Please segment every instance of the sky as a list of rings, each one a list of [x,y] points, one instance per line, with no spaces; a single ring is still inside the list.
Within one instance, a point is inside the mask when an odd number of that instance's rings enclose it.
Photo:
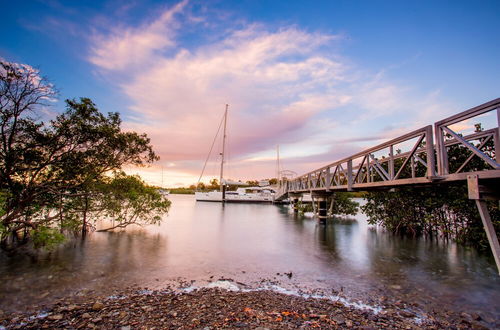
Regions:
[[[279,144],[281,169],[304,173],[500,96],[500,1],[385,1],[289,0],[285,1],[243,0],[124,1],[0,0],[1,20],[0,59],[36,66],[61,92],[53,107],[54,113],[64,111],[64,99],[90,97],[102,112],[119,111],[122,117],[124,129],[147,133],[161,160],[147,168],[125,168],[130,173],[138,173],[149,183],[173,187],[196,184],[225,107],[229,103],[225,177],[246,180],[276,177],[277,145]],[[204,182],[218,175],[221,140],[217,139],[214,153],[207,165]]]

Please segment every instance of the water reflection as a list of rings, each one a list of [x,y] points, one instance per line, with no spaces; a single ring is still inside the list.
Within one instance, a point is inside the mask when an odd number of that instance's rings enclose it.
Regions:
[[[136,271],[145,267],[153,266],[151,261],[156,260],[165,252],[166,238],[156,234],[152,235],[143,231],[134,231],[118,233],[94,233],[84,240],[77,239],[69,242],[55,251],[34,256],[21,256],[9,257],[2,255],[0,261],[0,293],[2,309],[15,310],[25,307],[27,303],[36,305],[50,297],[59,297],[75,292],[80,289],[85,288],[98,290],[105,287],[118,287],[132,283],[137,277]]]
[[[260,286],[262,279],[273,279],[285,287],[318,288],[326,291],[343,289],[351,297],[369,300],[379,295],[388,295],[416,302],[423,306],[433,302],[440,306],[488,311],[497,318],[496,297],[500,291],[500,284],[493,260],[477,253],[440,240],[404,238],[388,234],[367,224],[365,217],[361,214],[352,219],[335,218],[323,225],[313,219],[290,213],[287,206],[240,204],[196,203],[193,196],[174,196],[172,209],[161,226],[129,229],[116,233],[93,233],[86,241],[75,240],[52,253],[35,258],[10,258],[0,254],[0,308],[5,309],[19,309],[46,300],[74,293],[81,289],[91,289],[101,292],[117,287],[123,287],[134,283],[144,286],[161,286],[179,278],[204,282],[212,278],[226,277],[253,286]],[[290,279],[277,274],[291,271],[295,275]]]

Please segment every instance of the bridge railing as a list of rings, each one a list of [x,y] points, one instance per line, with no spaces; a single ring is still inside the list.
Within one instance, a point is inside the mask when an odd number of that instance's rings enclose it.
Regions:
[[[384,186],[394,184],[412,183],[417,181],[428,180],[435,176],[435,163],[434,159],[432,126],[429,125],[351,156],[308,173],[288,182],[288,191],[323,190],[350,190],[357,188],[376,186]],[[410,150],[403,153],[400,148],[406,146]]]
[[[438,174],[441,176],[456,176],[461,173],[479,170],[478,167],[482,169],[500,169],[500,141],[499,137],[500,115],[500,98],[452,116],[437,122],[434,125],[436,144]],[[469,121],[475,118],[479,119],[492,112],[496,118],[496,127],[491,129],[464,136],[460,134],[452,126]],[[455,159],[451,153],[458,148],[466,148],[470,154],[466,159]],[[476,166],[470,161],[476,159]],[[450,160],[453,162],[451,165]]]
[[[500,169],[500,141],[499,137],[500,111],[500,98],[435,123],[434,128],[430,125],[381,144],[288,181],[283,184],[283,189],[290,192],[348,190],[410,184],[428,183],[437,180],[452,179],[465,179],[467,172],[476,171],[479,167],[484,172],[485,166],[478,166],[477,157],[488,165],[490,169],[496,170]],[[453,125],[482,115],[496,110],[496,127],[463,136],[453,130]],[[466,157],[456,157],[457,148],[466,148],[470,151],[470,155]],[[499,171],[492,171],[492,176],[500,176]],[[453,167],[449,165],[450,158],[453,162]],[[436,147],[433,140],[434,135],[436,139]],[[436,173],[436,154],[438,159]],[[409,149],[402,153],[402,148]],[[450,167],[454,173],[450,174]]]

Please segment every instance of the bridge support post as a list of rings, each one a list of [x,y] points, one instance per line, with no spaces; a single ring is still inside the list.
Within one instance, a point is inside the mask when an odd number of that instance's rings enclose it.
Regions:
[[[498,199],[498,196],[495,196],[495,192],[493,191],[493,195],[488,195],[491,191],[484,190],[485,188],[479,185],[478,179],[478,175],[469,175],[467,178],[469,199],[475,200],[482,222],[486,232],[487,237],[500,275],[500,246],[499,241],[494,228],[489,212],[487,208],[487,204],[485,199]]]
[[[294,198],[293,201],[293,211],[294,213],[298,213],[299,211],[298,204],[299,200],[298,198]]]
[[[318,201],[318,216],[320,220],[326,220],[327,216],[327,210],[328,212],[327,206],[327,202],[326,198],[319,198]]]
[[[317,202],[317,215],[320,222],[321,223],[325,223],[328,216],[328,199],[330,195],[331,194],[319,193],[312,193],[313,201],[313,203]]]

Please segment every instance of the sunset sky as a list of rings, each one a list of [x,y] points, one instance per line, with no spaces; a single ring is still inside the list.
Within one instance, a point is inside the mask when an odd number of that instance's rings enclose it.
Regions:
[[[227,102],[229,106],[228,137],[228,177],[247,180],[274,177],[276,172],[276,145],[280,146],[282,167],[300,174],[500,96],[500,1],[275,1],[253,0],[231,1],[70,1],[54,0],[12,1],[0,0],[1,20],[0,57],[8,61],[28,64],[38,68],[60,89],[60,100],[54,106],[54,112],[63,111],[65,98],[90,97],[103,112],[116,111],[121,113],[125,128],[148,134],[161,160],[150,168],[138,169],[128,168],[129,173],[140,173],[149,183],[160,184],[162,179],[165,186],[181,186],[196,183]],[[207,175],[217,175],[217,159],[214,155],[207,167]]]

